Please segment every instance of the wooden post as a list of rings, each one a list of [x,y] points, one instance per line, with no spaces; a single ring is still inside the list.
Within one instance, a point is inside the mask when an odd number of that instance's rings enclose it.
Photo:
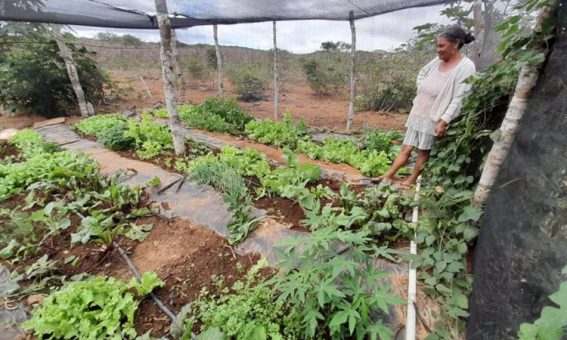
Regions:
[[[171,26],[168,15],[166,0],[155,0],[157,18],[160,34],[160,54],[166,106],[168,110],[168,124],[172,134],[175,153],[177,156],[185,154],[185,146],[184,139],[181,133],[175,93],[174,80],[174,75],[172,61],[172,50],[171,39],[172,33]]]
[[[501,38],[499,33],[496,30],[495,16],[497,16],[497,9],[495,9],[495,4],[496,0],[483,0],[483,12],[482,14],[483,18],[484,32],[482,38],[482,49],[479,60],[475,63],[477,72],[482,72],[500,59],[500,54],[497,50],[497,47]]]
[[[273,119],[278,121],[279,111],[279,82],[278,65],[277,67],[278,61],[277,49],[276,26],[276,21],[273,21],[273,43],[274,49],[273,56],[274,88],[274,106]]]
[[[472,58],[475,65],[478,70],[479,64],[483,47],[484,36],[485,32],[485,23],[483,13],[483,0],[475,0],[473,7],[474,29],[474,33],[475,39]]]
[[[220,47],[218,41],[218,29],[217,25],[213,25],[213,28],[215,47],[217,63],[218,88],[218,95],[221,97],[225,96],[224,95],[224,85],[223,81],[224,77],[223,70],[222,55],[220,49]]]
[[[172,48],[172,55],[175,69],[176,81],[178,88],[179,95],[178,98],[181,103],[185,100],[185,82],[182,73],[180,64],[180,60],[177,47],[177,40],[176,33],[174,29],[172,29],[172,42],[171,40]]]
[[[537,82],[539,72],[538,67],[530,64],[525,64],[522,68],[519,75],[514,94],[509,105],[500,129],[501,133],[498,141],[494,143],[487,157],[479,183],[475,191],[473,199],[473,204],[478,207],[483,207],[496,180],[502,165],[508,154],[513,141],[514,141],[520,122],[526,110],[531,93]],[[552,8],[551,6],[545,6],[538,16],[534,29],[536,32],[541,31],[543,23],[550,15]]]
[[[500,55],[496,48],[500,39],[499,34],[495,31],[494,22],[494,16],[496,15],[496,11],[494,7],[495,0],[476,0],[473,6],[474,20],[474,29],[475,39],[472,59],[475,64],[477,72],[483,72],[490,66],[500,59]]]
[[[152,96],[151,92],[146,83],[143,77],[140,75],[139,77],[146,91],[149,98],[152,98]]]
[[[350,18],[351,40],[351,63],[350,72],[351,70],[350,79],[350,96],[346,129],[347,133],[352,125],[354,114],[354,103],[356,92],[356,34],[354,22],[354,15],[352,10],[349,14]]]
[[[61,29],[59,25],[51,24],[52,34],[58,46],[60,53],[59,52],[65,63],[68,75],[77,99],[81,116],[86,117],[94,114],[94,110],[91,105],[87,105],[84,92],[81,86],[71,49],[65,44],[63,35],[61,33]]]

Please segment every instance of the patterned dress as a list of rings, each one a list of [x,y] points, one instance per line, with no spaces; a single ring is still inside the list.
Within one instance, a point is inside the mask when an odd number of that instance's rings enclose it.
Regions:
[[[413,146],[421,150],[430,150],[435,140],[435,131],[438,121],[434,120],[433,116],[437,109],[436,104],[436,100],[454,68],[445,72],[440,72],[436,66],[435,69],[422,81],[417,89],[417,94],[414,100],[412,109],[406,123],[407,131],[404,139],[403,144]]]

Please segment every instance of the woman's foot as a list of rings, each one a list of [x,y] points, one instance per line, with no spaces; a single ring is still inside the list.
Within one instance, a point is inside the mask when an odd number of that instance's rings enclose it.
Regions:
[[[408,180],[404,180],[396,185],[399,189],[406,190],[412,189],[415,185],[416,184],[415,181]]]
[[[400,180],[399,178],[395,176],[391,177],[383,176],[379,176],[377,177],[373,177],[369,180],[371,180],[371,183],[375,183],[375,184],[384,182],[387,184],[392,184],[392,183]]]
[[[371,177],[370,179],[371,183],[377,184],[383,181],[384,179],[384,177],[382,176],[378,176],[376,177]]]

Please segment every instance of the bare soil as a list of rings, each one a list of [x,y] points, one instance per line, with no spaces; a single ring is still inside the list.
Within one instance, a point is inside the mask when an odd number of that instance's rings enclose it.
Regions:
[[[14,146],[10,144],[1,144],[0,147],[0,159],[4,159],[11,156],[18,156],[19,154],[19,150]]]
[[[308,126],[336,131],[345,131],[348,108],[348,97],[341,94],[325,96],[314,95],[306,83],[294,83],[281,84],[280,115],[289,110],[295,119],[303,118]],[[125,110],[140,111],[145,108],[152,107],[157,103],[164,103],[163,85],[158,72],[150,72],[144,79],[152,95],[150,98],[141,81],[139,71],[108,70],[111,77],[122,93],[120,97],[107,105],[95,107],[96,113],[120,112]],[[353,130],[367,129],[371,128],[383,130],[404,130],[404,125],[407,118],[407,113],[391,112],[360,111],[355,114]],[[194,104],[201,103],[209,97],[215,96],[217,92],[216,86],[213,82],[206,80],[198,81],[186,81],[188,85],[183,102]],[[273,89],[269,88],[266,91],[266,99],[261,101],[248,103],[240,101],[240,105],[259,119],[273,118],[273,101],[272,97]],[[46,119],[38,115],[20,114],[14,117],[8,117],[6,112],[0,111],[0,130],[8,128],[15,128],[19,129],[32,126],[36,122]],[[226,96],[237,98],[232,86],[226,78],[224,82]],[[70,115],[78,115],[78,111]]]
[[[206,229],[196,226],[185,220],[176,220],[170,223],[161,219],[153,218],[154,227],[149,238],[135,248],[132,255],[132,260],[141,272],[148,270],[156,271],[159,277],[167,284],[155,292],[162,302],[175,313],[179,312],[183,306],[198,298],[200,292],[204,288],[213,293],[218,293],[224,287],[230,287],[235,282],[242,279],[246,273],[259,259],[259,255],[238,256],[224,238]],[[145,299],[140,305],[135,319],[136,329],[140,335],[150,330],[153,336],[162,336],[167,333],[171,320],[149,299]],[[222,285],[218,286],[214,278],[222,278]]]
[[[140,273],[155,271],[167,284],[155,292],[165,305],[177,314],[184,305],[196,299],[203,288],[207,288],[210,292],[219,293],[222,288],[231,286],[235,282],[244,278],[247,272],[259,259],[258,255],[238,256],[224,238],[203,227],[195,226],[191,222],[180,219],[169,221],[156,217],[139,218],[135,223],[140,224],[153,223],[154,227],[147,239],[140,243],[119,236],[115,243],[127,252]],[[46,253],[50,259],[59,261],[57,268],[52,274],[70,276],[82,273],[112,276],[129,281],[133,276],[116,248],[109,250],[100,245],[92,243],[71,245],[71,236],[80,223],[80,216],[70,215],[72,226],[42,242],[36,254],[17,264],[12,264],[8,261],[0,261],[0,263],[13,271],[21,272]],[[149,297],[141,302],[135,317],[136,328],[140,335],[151,330],[153,336],[162,336],[166,334],[170,324],[170,320]],[[3,207],[14,207],[22,203],[26,195],[17,195],[1,203]],[[42,239],[44,230],[37,228],[37,239]],[[64,264],[65,260],[72,260],[72,263]],[[223,279],[222,284],[218,286],[219,278]],[[19,282],[24,285],[33,282]]]
[[[203,227],[196,226],[187,220],[177,219],[169,221],[156,217],[146,217],[135,220],[135,224],[153,224],[153,228],[147,239],[140,243],[121,236],[114,239],[115,243],[127,252],[140,273],[153,270],[166,282],[166,286],[156,291],[162,302],[177,314],[184,305],[198,298],[201,289],[206,287],[210,292],[219,292],[222,287],[229,287],[238,280],[242,279],[251,266],[258,261],[259,255],[238,256],[224,238]],[[38,251],[24,260],[15,264],[2,260],[0,263],[13,271],[22,272],[44,255],[48,255],[48,259],[58,261],[56,269],[50,274],[70,276],[82,273],[113,276],[125,280],[130,280],[133,276],[116,248],[107,248],[97,243],[77,244],[71,245],[71,234],[76,231],[81,222],[81,216],[70,214],[71,226],[58,234],[47,238],[39,244]],[[134,319],[139,335],[151,330],[153,335],[161,336],[167,333],[170,321],[164,313],[147,297],[141,303]],[[0,207],[13,209],[24,204],[27,193],[22,193],[0,202]],[[18,150],[9,146],[1,149],[0,160],[12,154],[18,156]],[[46,231],[43,227],[35,226],[34,232],[36,240],[42,240]],[[223,282],[220,286],[216,278],[222,278]],[[19,282],[25,285],[33,282]]]
[[[0,107],[0,131],[4,129],[11,128],[20,129],[32,126],[35,122],[41,121],[47,119],[41,116],[22,113],[12,117],[7,116],[7,113],[3,112]]]
[[[304,83],[295,83],[291,84],[283,84],[281,89],[280,108],[280,117],[288,110],[294,118],[303,118],[308,126],[339,131],[345,131],[348,108],[348,97],[343,95],[318,96],[312,93],[311,89]],[[150,99],[139,77],[139,73],[131,71],[116,71],[112,70],[108,72],[119,88],[130,90],[111,107],[111,111],[130,110],[140,110],[147,107],[151,107],[159,102],[164,103],[164,91],[161,79],[158,75],[144,79],[152,95]],[[407,113],[364,111],[355,113],[353,130],[363,129],[398,130],[404,130],[404,125],[407,118]],[[217,94],[216,85],[209,81],[186,81],[190,85],[185,94],[185,102],[192,104],[198,104]],[[273,89],[269,88],[265,91],[267,99],[262,101],[249,103],[240,101],[240,105],[259,119],[273,119],[273,101],[272,97]],[[233,98],[238,98],[232,86],[226,78],[224,84],[226,95]]]

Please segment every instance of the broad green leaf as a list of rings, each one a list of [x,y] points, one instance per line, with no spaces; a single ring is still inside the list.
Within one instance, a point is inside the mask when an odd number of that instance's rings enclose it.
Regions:
[[[213,327],[208,329],[204,332],[198,335],[197,338],[199,340],[223,340],[227,339],[226,335],[217,327]]]
[[[19,244],[15,239],[11,239],[7,246],[0,250],[0,258],[5,260],[13,256],[14,254],[15,249],[19,246]]]
[[[145,240],[149,234],[149,233],[153,228],[153,224],[146,224],[138,225],[134,223],[130,223],[128,231],[125,234],[125,236],[133,240],[141,242]]]
[[[334,314],[329,324],[332,334],[336,333],[340,328],[341,325],[346,323],[349,317],[349,312],[347,311],[339,311]]]
[[[467,221],[474,221],[474,222],[478,221],[481,215],[482,215],[482,211],[479,209],[470,205],[466,206],[463,212],[459,217],[458,220],[462,222]]]
[[[165,284],[157,275],[155,272],[145,272],[142,276],[140,284],[133,277],[131,281],[130,286],[135,288],[140,296],[144,296],[150,293],[154,289],[158,287],[163,287]]]

